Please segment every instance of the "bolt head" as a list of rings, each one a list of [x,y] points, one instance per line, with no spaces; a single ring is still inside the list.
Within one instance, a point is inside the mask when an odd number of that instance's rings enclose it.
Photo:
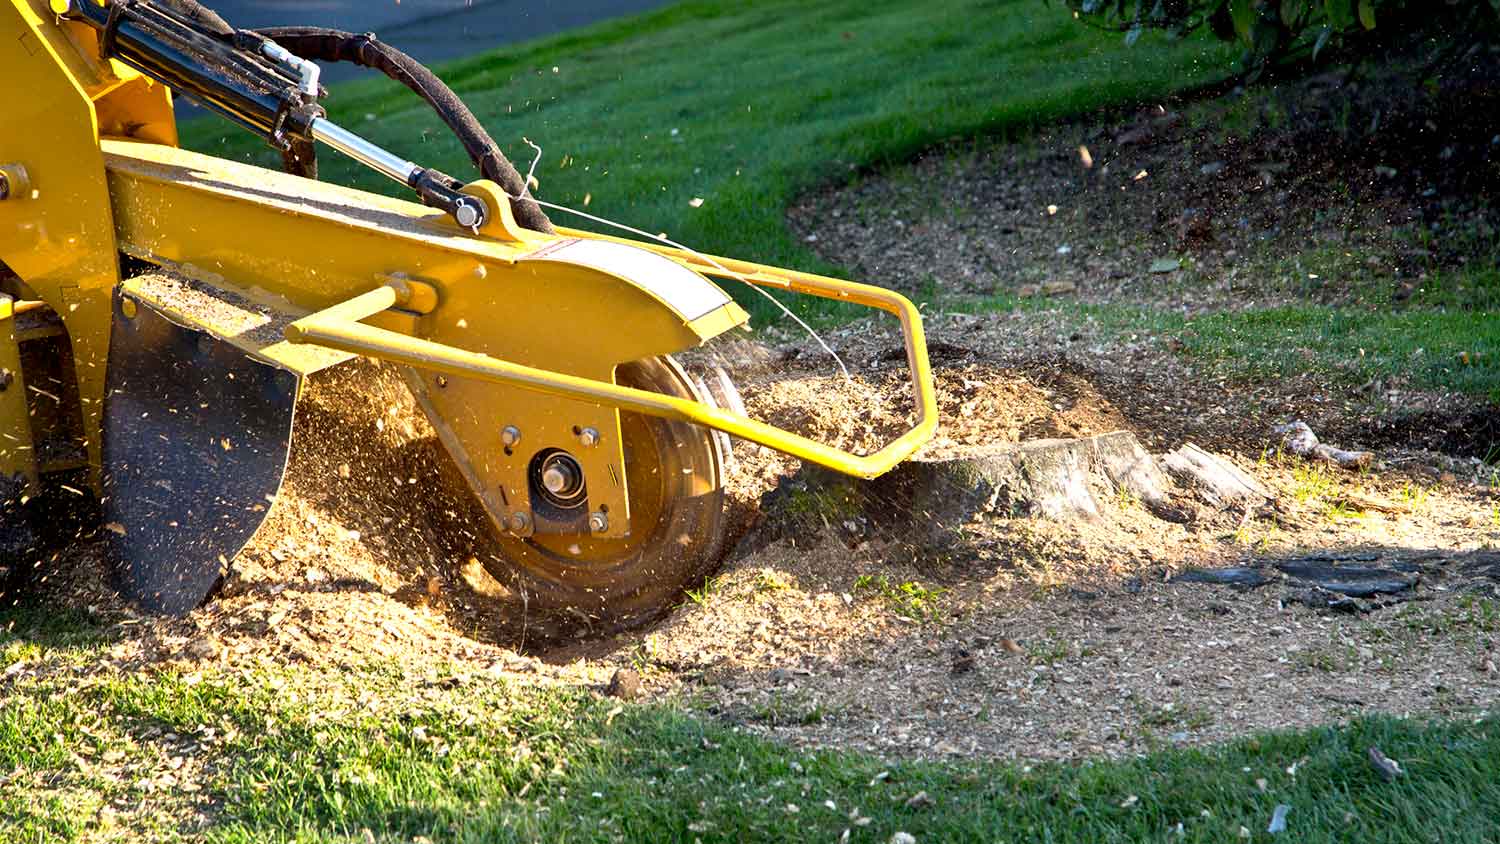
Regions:
[[[456,222],[461,226],[468,228],[472,228],[481,224],[482,220],[482,216],[478,208],[470,202],[462,202],[456,208],[454,213]]]
[[[590,530],[595,533],[601,533],[607,531],[609,526],[608,516],[602,512],[595,512],[590,514],[588,522]]]
[[[565,471],[556,466],[549,466],[542,472],[542,481],[544,486],[549,492],[560,495],[568,488],[570,479]]]
[[[583,429],[578,435],[579,443],[585,447],[593,447],[599,442],[600,436],[598,431],[591,427]]]
[[[508,447],[516,445],[519,441],[521,437],[521,433],[518,428],[512,425],[504,428],[501,433],[501,438],[502,444]]]
[[[530,528],[531,524],[531,520],[528,514],[519,511],[511,514],[508,520],[508,526],[511,532],[519,534],[527,532]]]

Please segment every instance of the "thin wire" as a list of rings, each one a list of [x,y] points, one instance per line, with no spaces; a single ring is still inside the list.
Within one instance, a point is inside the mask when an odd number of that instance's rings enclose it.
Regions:
[[[535,151],[522,195],[525,199],[544,207],[568,213],[647,238],[684,251],[715,267],[724,275],[740,282],[765,298],[778,308],[783,314],[798,324],[835,362],[845,380],[852,380],[852,376],[841,358],[810,325],[767,291],[745,278],[743,274],[728,269],[712,257],[659,234],[653,234],[640,229],[583,211],[538,199],[529,195],[529,186],[542,154],[541,148],[523,136],[523,141]]]

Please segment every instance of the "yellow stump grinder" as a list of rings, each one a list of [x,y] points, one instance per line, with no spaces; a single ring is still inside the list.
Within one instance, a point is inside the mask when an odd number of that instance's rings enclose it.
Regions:
[[[271,508],[285,473],[295,403],[307,376],[362,356],[396,364],[489,521],[505,557],[497,578],[520,586],[534,606],[568,607],[600,618],[629,617],[662,605],[715,561],[724,535],[722,431],[852,475],[875,477],[908,456],[932,434],[937,415],[919,314],[908,300],[886,289],[553,226],[483,127],[435,74],[373,37],[306,27],[240,31],[193,0],[0,0],[0,442],[0,551],[10,562],[36,556],[59,487],[96,502],[97,527],[121,592],[151,611],[181,614],[205,601]],[[916,407],[914,427],[873,454],[857,456],[757,421],[713,398],[670,357],[747,323],[748,315],[712,278],[866,305],[895,315],[902,324]],[[327,119],[318,62],[348,61],[384,72],[427,100],[461,141],[482,178],[467,183],[384,150]],[[285,173],[179,149],[173,92],[227,118],[281,151]],[[318,143],[400,182],[421,204],[316,181]]]

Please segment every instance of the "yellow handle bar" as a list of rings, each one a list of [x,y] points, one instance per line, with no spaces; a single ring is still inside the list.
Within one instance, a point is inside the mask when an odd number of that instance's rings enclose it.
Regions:
[[[920,314],[905,296],[882,288],[727,259],[705,257],[680,250],[582,232],[564,232],[569,235],[614,240],[657,252],[702,273],[875,308],[897,315],[902,326],[917,413],[916,424],[905,433],[869,455],[856,455],[756,420],[694,401],[519,364],[362,324],[361,320],[406,302],[412,288],[400,283],[388,284],[293,322],[284,332],[291,343],[310,343],[421,368],[585,401],[712,428],[850,475],[871,479],[885,473],[920,448],[936,429],[938,418],[935,395]]]

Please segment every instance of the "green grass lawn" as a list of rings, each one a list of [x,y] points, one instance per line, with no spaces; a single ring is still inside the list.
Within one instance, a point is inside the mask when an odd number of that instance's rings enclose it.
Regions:
[[[1204,40],[1162,49],[1125,49],[1119,38],[1080,26],[1061,5],[1028,0],[950,0],[940,3],[851,0],[743,3],[699,0],[640,17],[437,67],[524,173],[534,156],[523,136],[546,151],[537,173],[542,198],[667,235],[700,250],[814,271],[835,272],[790,235],[782,213],[798,191],[848,178],[861,168],[899,161],[943,139],[985,133],[1013,133],[1104,104],[1163,95],[1222,79],[1231,65],[1231,49]],[[423,101],[379,76],[335,88],[327,102],[332,118],[395,152],[466,179],[475,174],[463,151]],[[184,144],[202,151],[280,166],[262,142],[214,116],[184,126]],[[402,196],[400,187],[324,149],[320,161],[326,179]],[[555,213],[558,223],[589,228],[583,220]],[[746,302],[759,317],[769,315],[753,296]]]
[[[124,674],[97,666],[111,635],[82,618],[23,609],[0,612],[0,669],[45,667],[38,678],[17,670],[0,687],[0,838],[8,842],[187,838],[221,842],[838,841],[886,842],[902,831],[922,842],[1054,841],[1058,842],[1271,840],[1265,829],[1278,803],[1290,806],[1284,841],[1500,841],[1500,725],[1490,719],[1444,724],[1388,719],[1358,720],[1345,727],[1258,736],[1218,748],[1165,750],[1130,760],[1025,765],[984,761],[888,763],[856,752],[796,752],[689,711],[662,705],[623,705],[585,690],[540,688],[436,667],[375,663],[333,671],[297,666]],[[1376,745],[1406,769],[1397,782],[1383,782],[1365,758]]]

